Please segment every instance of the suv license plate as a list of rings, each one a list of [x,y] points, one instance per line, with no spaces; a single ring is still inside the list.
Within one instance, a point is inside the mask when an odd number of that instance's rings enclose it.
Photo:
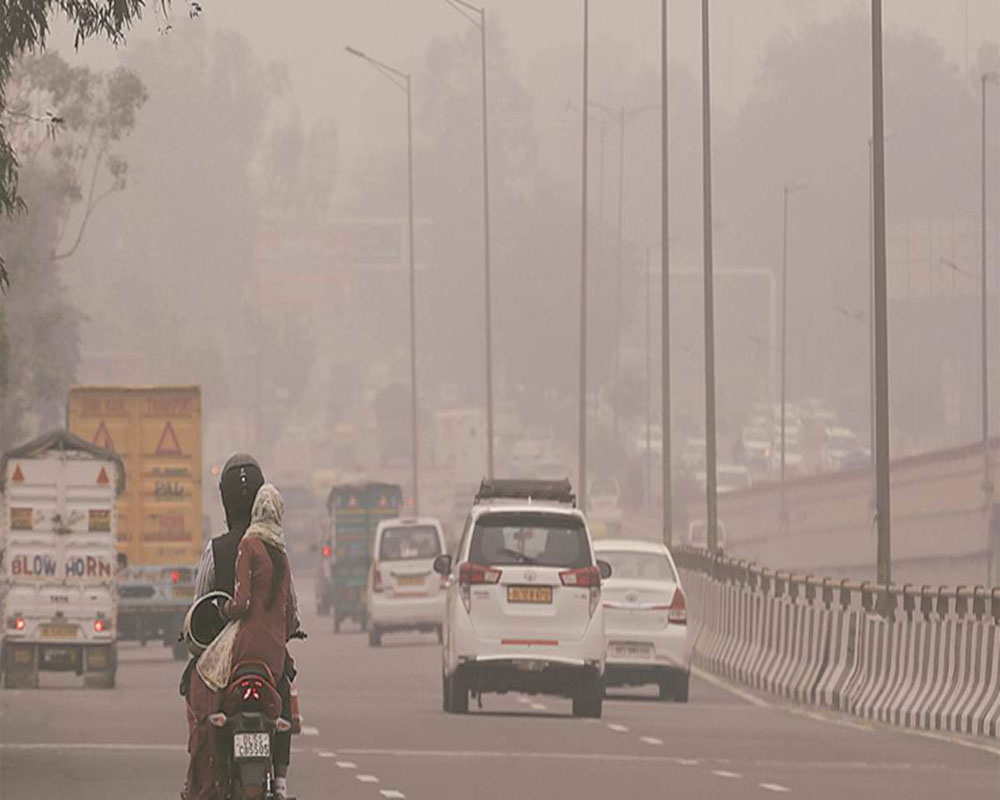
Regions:
[[[522,586],[512,585],[507,587],[507,599],[508,603],[521,603],[552,604],[552,588],[548,586]]]
[[[236,733],[233,737],[233,753],[235,759],[270,758],[270,737],[267,732],[260,733]]]

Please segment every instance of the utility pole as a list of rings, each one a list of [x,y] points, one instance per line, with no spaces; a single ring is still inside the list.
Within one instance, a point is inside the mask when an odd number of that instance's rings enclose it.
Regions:
[[[670,290],[669,265],[670,261],[669,206],[669,122],[668,101],[669,97],[668,74],[668,0],[661,0],[661,320],[662,472],[663,509],[662,524],[662,539],[668,547],[672,545],[672,516],[671,409]],[[647,418],[647,459],[649,450],[649,423]],[[647,302],[649,292],[647,287]]]
[[[651,506],[652,490],[651,417],[651,280],[651,268],[650,249],[647,245],[645,256],[645,402],[645,460],[644,505],[647,509]]]
[[[885,186],[883,78],[882,0],[872,0],[872,95],[873,117],[872,149],[873,157],[873,218],[875,342],[876,448],[875,454],[876,474],[877,554],[877,582],[887,587],[891,582],[890,475],[888,341],[885,216]]]
[[[710,56],[709,0],[702,0],[702,91],[703,175],[703,246],[704,304],[705,380],[707,541],[708,553],[715,554],[718,548],[717,503],[716,401],[715,395],[713,240],[712,207],[711,136]]]
[[[787,320],[788,238],[789,198],[792,193],[804,188],[804,184],[793,182],[784,184],[783,192],[782,274],[781,293],[781,366],[780,389],[780,519],[783,529],[787,524],[788,519],[786,497],[786,434],[787,366]]]
[[[587,447],[587,278],[588,198],[588,128],[589,116],[587,112],[589,100],[589,0],[583,0],[583,52],[582,151],[581,224],[580,333],[579,398],[578,475],[579,484],[577,490],[580,507],[585,509],[587,496],[586,457]]]
[[[991,477],[991,459],[989,435],[989,376],[988,365],[987,242],[987,84],[991,82],[996,83],[1000,77],[996,72],[986,72],[981,77],[981,240],[980,244],[981,268],[981,352],[983,473],[982,486],[984,502],[987,541],[991,543],[989,570],[991,578],[993,565],[992,528],[992,511],[993,485]]]

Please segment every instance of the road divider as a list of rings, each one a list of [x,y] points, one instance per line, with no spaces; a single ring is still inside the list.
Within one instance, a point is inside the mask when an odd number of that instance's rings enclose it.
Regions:
[[[1000,587],[988,592],[983,588],[883,587],[773,572],[743,561],[708,556],[704,551],[676,547],[673,552],[688,596],[688,621],[696,666],[727,679],[802,704],[823,707],[884,723],[921,729],[1000,738]]]

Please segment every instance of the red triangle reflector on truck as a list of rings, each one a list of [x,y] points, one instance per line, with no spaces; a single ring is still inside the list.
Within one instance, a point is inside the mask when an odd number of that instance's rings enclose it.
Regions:
[[[11,481],[17,483],[24,482],[25,479],[22,471],[20,465],[16,465],[12,476]]]
[[[97,478],[97,485],[106,485],[110,483],[109,478],[106,471],[104,467],[102,467],[99,474]]]

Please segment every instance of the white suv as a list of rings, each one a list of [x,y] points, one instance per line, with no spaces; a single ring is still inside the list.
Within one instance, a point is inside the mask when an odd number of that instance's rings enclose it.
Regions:
[[[568,481],[483,481],[454,556],[444,555],[435,560],[435,570],[449,578],[446,604],[442,677],[444,710],[467,714],[470,694],[518,692],[571,697],[574,716],[600,718],[602,709],[605,647],[601,581],[610,576],[610,566],[596,560],[586,518],[577,507]]]
[[[434,560],[445,551],[444,538],[439,520],[428,518],[392,519],[380,522],[376,530],[372,567],[368,578],[369,642],[370,646],[380,646],[383,633],[404,630],[435,631],[441,641],[445,594],[443,590],[444,580],[433,571]]]

